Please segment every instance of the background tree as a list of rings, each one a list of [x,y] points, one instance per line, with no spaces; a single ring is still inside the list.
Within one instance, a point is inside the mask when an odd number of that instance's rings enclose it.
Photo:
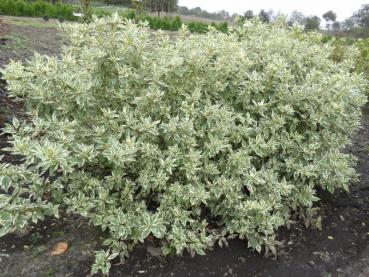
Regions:
[[[331,22],[335,22],[337,18],[337,17],[336,13],[331,10],[323,14],[323,18],[327,21]]]
[[[254,18],[255,16],[253,11],[251,10],[247,10],[244,14],[244,18],[248,20]]]
[[[234,22],[241,16],[239,14],[235,13],[233,13],[230,19],[233,23]]]
[[[334,22],[333,22],[332,26],[332,30],[336,32],[340,30],[341,29],[341,25],[340,22],[336,21]]]
[[[131,7],[132,3],[132,1],[130,0],[104,0],[105,3],[116,5],[121,5],[127,7]]]
[[[188,7],[180,6],[180,8],[179,6],[177,10],[178,12],[179,13],[185,15],[189,15],[190,13]]]
[[[263,8],[259,13],[259,15],[258,15],[261,21],[265,23],[269,23],[271,20],[271,18],[270,13],[266,12]]]
[[[203,10],[199,7],[188,9],[187,7],[183,7],[179,6],[176,10],[176,8],[173,9],[178,13],[184,15],[189,15],[206,18],[217,20],[229,20],[234,19],[239,15],[235,14],[231,16],[227,11],[223,10],[222,10],[218,12],[214,12],[212,13],[205,10]]]
[[[318,16],[308,16],[310,17],[306,17],[304,23],[305,30],[309,31],[314,30],[319,30],[320,26],[321,20]]]
[[[322,15],[325,20],[327,23],[326,25],[327,29],[330,29],[333,23],[336,21],[337,17],[336,13],[331,10],[327,12]]]
[[[230,12],[224,11],[226,10],[222,10],[217,13],[221,18],[225,19],[229,19],[231,17],[229,13]]]
[[[178,0],[167,0],[166,12],[173,12],[177,11],[178,7]]]
[[[365,4],[367,5],[364,5],[356,12],[349,18],[344,21],[341,25],[341,29],[345,32],[346,35],[356,38],[365,38],[369,37],[369,4]]]
[[[369,28],[369,4],[366,4],[362,6],[360,10],[355,13],[352,17],[352,19],[355,24],[356,25],[363,28]]]
[[[287,22],[288,22],[289,25],[294,25],[292,24],[296,23],[300,25],[304,25],[305,19],[305,15],[302,13],[297,11],[293,11],[288,18]]]
[[[189,11],[191,15],[196,15],[200,16],[202,12],[202,9],[200,7],[196,7],[189,10]]]
[[[352,17],[351,17],[349,18],[348,18],[341,24],[341,28],[346,31],[347,31],[355,27],[355,23]]]
[[[153,13],[157,13],[157,14],[160,18],[160,14],[161,12],[165,12],[167,13],[176,11],[178,7],[178,0],[145,0],[144,4],[145,8],[149,10]]]

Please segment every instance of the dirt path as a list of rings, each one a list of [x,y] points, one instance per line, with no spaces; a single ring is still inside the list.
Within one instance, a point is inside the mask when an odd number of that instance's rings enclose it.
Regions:
[[[23,18],[7,16],[0,16],[1,23],[6,26],[0,29],[5,29],[4,34],[0,38],[0,67],[8,63],[11,59],[18,60],[25,60],[32,55],[34,51],[36,51],[42,54],[53,55],[57,55],[60,53],[61,45],[65,42],[63,37],[57,28],[59,23],[55,20],[51,20],[46,22],[42,19],[36,18]]]
[[[293,226],[291,230],[280,230],[279,239],[287,242],[278,259],[266,258],[247,249],[246,242],[237,240],[231,241],[228,248],[216,248],[205,256],[197,256],[193,259],[188,256],[171,258],[153,257],[151,245],[147,244],[136,248],[125,265],[113,265],[110,276],[263,276],[355,276],[362,277],[369,276],[369,127],[369,104],[363,109],[364,115],[362,122],[363,128],[353,137],[353,144],[347,150],[359,158],[357,169],[361,176],[360,182],[353,185],[351,193],[321,194],[321,211],[323,218],[323,231],[309,230],[299,224]],[[103,234],[97,229],[90,227],[84,220],[77,216],[71,216],[60,220],[48,219],[43,223],[33,227],[28,234],[12,234],[0,239],[0,276],[88,276],[94,253],[99,247]],[[57,41],[55,28],[47,29],[43,32],[34,27],[11,24],[9,33],[28,38],[28,46],[22,50],[4,52],[0,46],[0,66],[10,58],[26,58],[30,53],[29,49],[35,49],[46,54],[57,54],[63,39]],[[4,84],[0,82],[0,124],[2,118],[9,120],[12,115],[21,112],[21,105],[16,105],[7,99]],[[69,251],[59,256],[49,256],[51,249],[60,241],[69,243]],[[7,145],[6,137],[0,137],[0,149]],[[17,162],[16,157],[7,156],[8,162]]]

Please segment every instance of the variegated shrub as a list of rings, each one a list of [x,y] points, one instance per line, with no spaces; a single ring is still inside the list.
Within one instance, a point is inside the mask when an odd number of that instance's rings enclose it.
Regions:
[[[341,152],[359,123],[366,85],[364,78],[352,71],[354,51],[339,64],[331,60],[331,45],[319,45],[320,34],[306,34],[297,26],[289,28],[282,22],[267,25],[257,21],[249,21],[225,34],[214,30],[202,35],[189,34],[184,27],[174,38],[163,32],[152,32],[144,24],[138,25],[115,16],[109,18],[95,19],[89,24],[67,24],[63,27],[70,40],[60,59],[36,55],[27,63],[11,62],[3,72],[8,84],[9,93],[16,99],[23,100],[30,117],[27,121],[14,120],[4,131],[12,135],[11,153],[24,156],[24,163],[20,165],[0,164],[2,194],[0,212],[1,235],[23,228],[47,215],[57,214],[62,209],[89,219],[92,224],[108,232],[109,238],[105,241],[106,249],[98,252],[93,270],[109,271],[108,261],[120,255],[123,259],[133,246],[144,241],[150,235],[159,239],[164,254],[188,252],[202,254],[218,240],[222,244],[229,235],[244,238],[252,249],[275,251],[276,229],[288,224],[293,213],[308,219],[313,216],[317,187],[333,192],[337,188],[348,189],[349,182],[355,176],[352,157]]]

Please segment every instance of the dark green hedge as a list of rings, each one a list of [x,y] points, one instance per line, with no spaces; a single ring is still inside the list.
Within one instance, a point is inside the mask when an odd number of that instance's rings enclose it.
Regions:
[[[72,21],[78,20],[78,17],[73,16],[73,12],[79,10],[78,6],[74,6],[69,4],[60,4],[60,3],[53,5],[47,2],[39,0],[31,2],[22,0],[0,0],[0,15],[20,16],[39,17],[57,18]],[[123,17],[137,20],[148,21],[151,28],[155,30],[162,29],[162,30],[177,31],[183,24],[179,16],[173,17],[157,17],[146,15],[137,15],[132,9],[127,11],[118,13]],[[191,22],[186,24],[191,32],[207,32],[209,25],[201,22]],[[92,13],[99,17],[111,15],[111,11],[98,8],[92,8]],[[213,23],[210,25],[223,32],[228,32],[228,23],[217,24]]]
[[[40,0],[34,2],[30,2],[22,0],[0,0],[0,14],[3,15],[20,16],[41,17],[58,18],[62,18],[71,21],[79,19],[72,14],[75,8],[71,5],[62,4],[58,3],[54,5]]]

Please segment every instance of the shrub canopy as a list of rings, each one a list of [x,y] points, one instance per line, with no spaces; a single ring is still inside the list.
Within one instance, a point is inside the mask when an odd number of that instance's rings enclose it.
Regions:
[[[332,46],[319,44],[321,37],[316,33],[305,34],[297,25],[288,29],[282,21],[269,25],[251,20],[225,34],[215,30],[203,35],[190,34],[184,27],[174,39],[163,32],[152,32],[143,24],[138,25],[115,16],[95,20],[89,24],[67,24],[62,27],[71,40],[60,58],[35,55],[28,63],[12,62],[3,72],[12,96],[25,102],[29,117],[28,121],[16,121],[4,130],[12,135],[11,153],[24,156],[24,163],[20,165],[0,164],[2,194],[0,212],[1,233],[5,234],[63,209],[87,218],[109,234],[105,242],[108,250],[98,252],[93,270],[109,271],[108,261],[121,254],[122,259],[132,247],[151,235],[159,239],[163,254],[188,252],[202,254],[218,240],[221,244],[230,235],[246,239],[249,247],[275,251],[276,229],[287,224],[293,212],[309,220],[314,215],[317,187],[333,192],[337,188],[348,189],[348,182],[355,176],[352,157],[341,152],[360,121],[360,108],[366,100],[364,79],[353,71],[353,63],[350,57],[338,63],[330,59]]]

